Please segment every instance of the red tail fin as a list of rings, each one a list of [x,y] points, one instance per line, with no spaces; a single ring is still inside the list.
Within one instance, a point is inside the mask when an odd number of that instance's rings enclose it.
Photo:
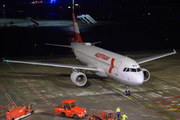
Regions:
[[[72,2],[73,6],[72,4],[73,12],[72,13],[74,26],[74,38],[75,42],[83,43],[83,41],[82,41],[79,29],[77,21],[76,16],[74,12],[74,0],[73,0],[73,4]]]

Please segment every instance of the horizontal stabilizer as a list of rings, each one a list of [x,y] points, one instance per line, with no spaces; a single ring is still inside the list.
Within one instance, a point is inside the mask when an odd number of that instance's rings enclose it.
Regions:
[[[54,44],[46,43],[46,45],[55,46],[61,47],[65,47],[72,48],[72,47],[68,45],[64,45]]]
[[[99,41],[97,42],[90,43],[93,45],[101,43],[101,41]]]

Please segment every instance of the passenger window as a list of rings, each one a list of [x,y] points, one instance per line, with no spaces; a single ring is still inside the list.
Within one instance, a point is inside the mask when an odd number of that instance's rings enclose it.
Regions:
[[[129,68],[127,68],[126,72],[129,72]]]

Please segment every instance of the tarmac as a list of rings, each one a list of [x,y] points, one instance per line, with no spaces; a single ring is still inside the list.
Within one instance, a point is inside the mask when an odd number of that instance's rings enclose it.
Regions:
[[[177,109],[180,109],[180,71],[179,73],[180,65],[180,56],[177,52],[177,54],[142,64],[141,63],[141,67],[147,69],[151,74],[150,80],[146,82],[139,86],[130,86],[131,95],[126,97],[123,93],[125,90],[125,86],[122,84],[112,79],[108,78],[102,78],[97,76],[90,72],[87,72],[88,82],[84,87],[78,87],[73,84],[70,79],[71,69],[52,67],[40,66],[28,65],[24,64],[6,63],[0,63],[0,87],[1,85],[0,94],[0,106],[4,106],[10,103],[15,102],[16,105],[19,106],[23,104],[32,103],[35,113],[23,119],[25,120],[47,120],[74,119],[72,118],[63,118],[59,116],[55,115],[55,106],[61,104],[61,101],[68,99],[73,99],[77,101],[78,106],[87,109],[87,115],[86,120],[91,114],[91,110],[111,110],[115,111],[118,106],[120,107],[122,113],[126,113],[128,117],[128,120],[168,120],[166,119],[175,120],[180,120],[180,111]],[[15,60],[43,62],[61,63],[68,64],[82,64],[77,60],[76,60],[74,55],[68,55],[64,56],[52,56],[36,57],[20,58],[22,59],[15,58]],[[138,59],[170,51],[159,51],[157,52],[131,52],[129,57],[134,59]],[[4,119],[2,115],[1,117],[2,120]],[[176,51],[180,53],[180,50]],[[125,55],[127,53],[121,53]]]
[[[168,120],[166,119],[175,120],[180,120],[180,72],[179,73],[180,65],[180,56],[179,54],[180,50],[176,50],[177,54],[142,64],[141,67],[147,69],[151,74],[150,80],[139,86],[130,86],[131,96],[124,96],[125,87],[124,85],[112,79],[99,77],[91,72],[87,72],[88,82],[85,87],[78,87],[73,84],[70,79],[71,69],[63,68],[29,65],[23,64],[5,63],[1,62],[0,65],[0,107],[7,105],[14,102],[16,106],[18,106],[29,103],[33,105],[35,113],[23,119],[26,120],[48,120],[71,119],[73,118],[65,118],[55,115],[55,106],[61,104],[61,101],[68,99],[73,99],[77,101],[78,106],[87,109],[87,115],[86,120],[91,114],[91,110],[111,110],[115,111],[118,106],[121,108],[121,113],[126,113],[129,120]],[[17,60],[27,61],[46,62],[70,64],[82,64],[77,60],[76,60],[74,55],[55,56],[51,56],[31,57],[11,58]],[[26,27],[34,24],[25,19],[6,19],[4,18],[0,20],[1,27],[5,24],[8,26],[15,26]],[[159,54],[169,52],[171,51],[158,51],[144,52],[136,52],[120,53],[126,55],[136,60],[142,58]],[[73,21],[45,20],[36,20],[40,25],[38,26],[72,26]],[[4,115],[0,115],[0,119],[5,119]],[[13,21],[13,25],[9,23]]]
[[[0,26],[6,26],[6,24],[8,28],[10,26],[20,27],[24,27],[31,26],[35,25],[36,26],[34,23],[29,20],[25,18],[26,19],[18,19],[4,18],[0,18]],[[71,25],[72,27],[73,21],[71,20],[50,20],[38,19],[34,18],[36,19],[33,18],[33,20],[35,20],[38,24],[39,22],[39,26],[42,27],[46,27],[46,26],[50,27],[57,26],[55,27],[62,26],[66,26]]]

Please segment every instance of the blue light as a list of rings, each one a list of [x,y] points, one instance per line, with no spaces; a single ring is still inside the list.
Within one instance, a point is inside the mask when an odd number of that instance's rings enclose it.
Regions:
[[[112,15],[110,12],[110,17]]]
[[[142,15],[145,16],[145,14]]]
[[[50,0],[50,3],[56,3],[56,0]]]

